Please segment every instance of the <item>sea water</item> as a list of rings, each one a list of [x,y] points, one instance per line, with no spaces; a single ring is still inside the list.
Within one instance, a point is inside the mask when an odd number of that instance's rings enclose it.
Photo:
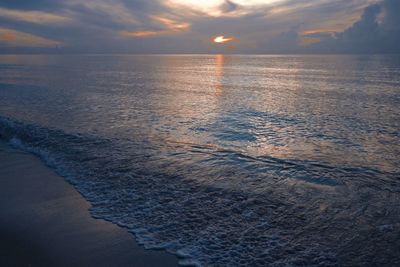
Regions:
[[[94,217],[106,219],[129,229],[141,244],[150,249],[164,249],[181,257],[181,265],[218,266],[296,266],[397,265],[400,261],[400,55],[386,55],[252,56],[246,55],[0,55],[0,136],[15,146],[39,155],[69,181],[92,204],[91,213]]]

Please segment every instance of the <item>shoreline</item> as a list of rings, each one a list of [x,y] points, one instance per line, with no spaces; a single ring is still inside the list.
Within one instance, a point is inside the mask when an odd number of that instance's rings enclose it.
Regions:
[[[35,155],[15,149],[3,141],[0,141],[0,232],[2,238],[0,242],[0,266],[136,266],[140,267],[167,266],[178,266],[178,257],[163,251],[146,250],[137,243],[133,235],[125,229],[105,220],[92,218],[89,212],[90,204],[76,191],[74,187],[48,167]]]

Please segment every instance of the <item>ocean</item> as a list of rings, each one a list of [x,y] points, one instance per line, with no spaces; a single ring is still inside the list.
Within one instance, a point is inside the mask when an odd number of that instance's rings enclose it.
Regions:
[[[110,221],[128,229],[147,249],[163,249],[180,256],[180,264],[190,266],[362,266],[396,265],[400,263],[400,61],[400,55],[264,55],[1,55],[0,60],[0,137],[15,146],[38,155],[76,188],[91,204],[92,216]]]

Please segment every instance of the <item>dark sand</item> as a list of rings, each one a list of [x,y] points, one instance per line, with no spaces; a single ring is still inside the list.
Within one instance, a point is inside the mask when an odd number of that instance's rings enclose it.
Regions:
[[[131,234],[124,229],[103,220],[98,220],[91,217],[88,211],[90,204],[70,185],[33,155],[13,149],[4,143],[0,141],[0,266],[136,266],[140,267],[151,266],[177,266],[178,259],[174,256],[162,251],[148,251],[138,245]]]

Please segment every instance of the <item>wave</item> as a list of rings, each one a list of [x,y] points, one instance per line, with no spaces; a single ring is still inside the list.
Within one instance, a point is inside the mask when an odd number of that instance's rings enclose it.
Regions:
[[[329,266],[358,264],[374,262],[377,256],[372,254],[368,248],[372,248],[384,238],[389,239],[396,235],[386,235],[385,231],[400,233],[399,226],[393,222],[398,221],[400,212],[397,202],[399,190],[398,175],[361,167],[339,167],[320,162],[297,161],[267,157],[253,157],[240,152],[195,144],[165,143],[146,140],[126,140],[71,133],[22,122],[0,116],[0,137],[20,149],[34,153],[39,156],[77,189],[92,205],[91,211],[92,216],[110,221],[128,229],[145,248],[152,249],[164,249],[179,256],[181,266]],[[354,251],[361,239],[366,249],[362,251]],[[393,248],[392,258],[399,257]],[[377,211],[387,214],[383,218]],[[362,236],[371,236],[367,241]],[[359,227],[354,227],[355,221]]]

